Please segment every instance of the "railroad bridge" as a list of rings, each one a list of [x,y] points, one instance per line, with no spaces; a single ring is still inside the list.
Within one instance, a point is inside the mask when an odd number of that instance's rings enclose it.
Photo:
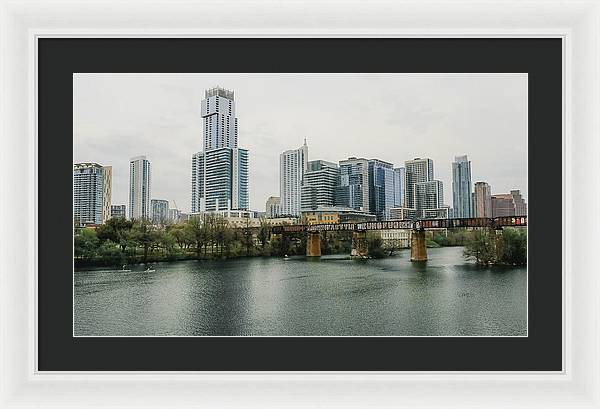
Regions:
[[[401,220],[377,221],[349,223],[313,224],[304,224],[273,226],[272,234],[300,233],[305,232],[307,236],[306,255],[310,257],[321,257],[321,231],[352,231],[352,246],[351,257],[356,258],[368,258],[368,247],[366,235],[367,231],[390,230],[400,229],[411,230],[411,261],[419,262],[427,261],[427,255],[425,235],[425,230],[461,228],[484,228],[491,229],[498,233],[504,227],[514,227],[527,226],[527,216],[513,216],[509,217],[483,218],[428,219],[409,221]]]

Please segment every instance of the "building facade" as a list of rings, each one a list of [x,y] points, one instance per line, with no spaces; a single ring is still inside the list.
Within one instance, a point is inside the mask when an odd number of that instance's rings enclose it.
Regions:
[[[352,208],[336,207],[338,206],[331,207],[324,206],[309,210],[302,211],[301,222],[308,224],[326,224],[349,223],[354,223],[372,221],[376,221],[376,216],[369,213],[363,212]]]
[[[96,163],[76,163],[73,168],[73,214],[75,225],[101,224],[110,218],[112,187],[112,168],[109,166],[104,167]]]
[[[170,222],[174,224],[176,224],[180,222],[181,215],[181,211],[177,209],[169,209],[168,212],[169,212],[169,216],[168,217]]]
[[[399,168],[395,168],[394,171],[394,205],[396,208],[405,206],[405,168],[401,167]]]
[[[473,217],[472,205],[471,186],[471,164],[466,155],[455,157],[455,160],[452,165],[452,178],[453,200],[454,217],[461,218]]]
[[[499,194],[491,196],[492,210],[492,217],[521,216],[527,216],[527,205],[520,192],[520,190],[511,190],[511,192],[507,194]]]
[[[513,199],[513,201],[515,205],[515,215],[518,216],[526,216],[527,214],[527,205],[520,192],[520,190],[511,190],[510,193]]]
[[[427,209],[435,209],[443,207],[443,183],[438,180],[432,180],[432,181],[416,183],[415,187],[416,209],[419,211]]]
[[[219,211],[239,209],[246,210],[249,206],[249,150],[238,147],[238,121],[235,115],[235,101],[233,92],[219,87],[215,87],[205,91],[205,97],[201,104],[201,109],[203,121],[203,151],[193,154],[191,168],[191,206],[192,212]]]
[[[111,218],[121,218],[126,219],[127,217],[126,209],[126,205],[122,204],[124,205],[111,205]]]
[[[371,159],[368,161],[369,177],[369,209],[370,213],[375,214],[378,220],[388,220],[390,217],[390,209],[395,206],[395,182],[394,184],[395,174],[393,164],[377,159]]]
[[[417,210],[413,208],[399,207],[395,207],[390,210],[390,220],[413,220],[417,218]]]
[[[201,102],[201,114],[203,121],[204,151],[207,152],[214,149],[228,148],[232,149],[237,148],[238,140],[238,121],[235,115],[235,107],[234,92],[220,87],[215,87],[205,91],[205,97]]]
[[[405,162],[405,185],[404,206],[395,207],[393,218],[405,220],[419,218],[439,218],[435,215],[449,215],[449,209],[444,205],[443,182],[434,179],[434,172],[433,161],[428,158],[417,158]]]
[[[370,201],[369,192],[369,169],[368,160],[363,158],[357,158],[353,157],[339,162],[340,176],[340,180],[339,184],[336,188],[335,197],[335,205],[337,206],[350,208],[364,212],[369,213],[370,211],[369,205]]]
[[[488,218],[492,217],[491,187],[488,183],[484,182],[476,182],[474,186],[474,217],[483,218]]]
[[[433,180],[434,177],[433,162],[430,158],[417,158],[405,162],[405,196],[404,198],[405,202],[404,207],[416,209],[416,184]]]
[[[307,169],[302,180],[301,191],[301,211],[315,209],[320,206],[330,207],[335,205],[335,191],[336,187],[339,183],[339,169],[337,164],[321,160],[307,161]]]
[[[169,221],[169,201],[160,199],[151,199],[151,219],[154,224],[161,225],[166,225]]]
[[[498,217],[515,216],[515,208],[513,199],[511,194],[497,194],[491,196],[492,210],[492,217]]]
[[[308,157],[308,148],[305,139],[304,144],[300,148],[286,151],[280,154],[280,187],[281,209],[282,215],[289,216],[299,216],[301,209],[301,189],[303,177],[307,169]]]
[[[102,218],[103,222],[111,218],[112,186],[112,166],[103,166],[103,201]]]
[[[280,197],[276,196],[272,196],[267,199],[265,208],[266,212],[266,217],[269,218],[274,218],[278,217],[281,213],[281,201]]]
[[[131,159],[130,164],[129,202],[129,218],[132,219],[149,218],[150,214],[150,202],[151,180],[151,165],[145,156],[139,156]]]

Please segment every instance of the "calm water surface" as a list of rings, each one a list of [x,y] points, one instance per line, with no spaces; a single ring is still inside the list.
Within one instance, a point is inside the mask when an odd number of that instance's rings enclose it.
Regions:
[[[285,260],[274,258],[254,258],[219,261],[186,261],[154,264],[155,272],[143,272],[143,266],[133,266],[134,271],[95,270],[75,272],[75,335],[526,335],[527,327],[527,268],[479,268],[462,258],[462,248],[428,249],[429,260],[425,265],[410,263],[410,250],[401,251],[397,256],[380,260],[354,261],[342,256],[324,257],[317,261],[309,261],[302,257]]]

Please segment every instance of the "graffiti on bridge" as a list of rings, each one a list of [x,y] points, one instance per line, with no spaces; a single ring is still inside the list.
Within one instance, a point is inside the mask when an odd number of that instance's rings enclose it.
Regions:
[[[314,232],[341,231],[389,230],[406,229],[411,229],[415,230],[443,228],[474,227],[485,227],[496,228],[514,226],[527,226],[527,216],[508,216],[510,217],[487,218],[468,218],[446,219],[426,219],[413,221],[403,220],[380,221],[351,223],[337,223],[305,225],[289,225],[275,226],[271,229],[273,233]]]

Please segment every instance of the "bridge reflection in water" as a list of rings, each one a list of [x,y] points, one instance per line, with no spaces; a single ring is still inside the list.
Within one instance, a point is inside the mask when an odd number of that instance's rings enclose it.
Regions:
[[[320,233],[324,231],[353,231],[351,256],[355,258],[368,258],[368,249],[366,231],[389,230],[396,230],[400,229],[411,230],[411,261],[419,262],[427,261],[427,255],[425,235],[426,230],[461,228],[485,228],[494,230],[499,235],[503,227],[521,227],[527,226],[527,216],[512,216],[510,217],[486,218],[462,218],[440,219],[429,219],[409,221],[405,220],[398,220],[349,223],[316,224],[308,225],[301,224],[291,225],[273,226],[271,232],[276,235],[282,235],[288,233],[307,233],[306,256],[311,257],[321,257],[321,238]]]

